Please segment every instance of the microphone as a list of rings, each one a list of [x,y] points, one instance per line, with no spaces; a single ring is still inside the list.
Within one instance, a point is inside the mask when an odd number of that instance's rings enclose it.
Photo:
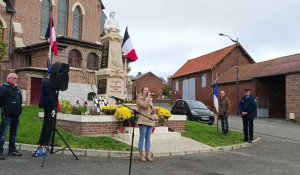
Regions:
[[[109,98],[111,98],[115,99],[117,103],[123,103],[124,101],[125,100],[118,97],[113,96],[109,96]]]

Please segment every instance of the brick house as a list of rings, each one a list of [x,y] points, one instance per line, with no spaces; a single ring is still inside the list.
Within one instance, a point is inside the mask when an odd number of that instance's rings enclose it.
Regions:
[[[154,97],[157,99],[161,99],[162,95],[162,88],[163,84],[162,83],[162,79],[151,72],[149,72],[142,74],[140,71],[137,76],[132,78],[132,95],[133,99],[136,99],[137,97],[141,92],[143,87],[148,87],[150,91],[151,92],[155,94]]]
[[[255,62],[242,46],[237,47],[237,45],[232,45],[213,52],[193,59],[188,60],[184,65],[171,76],[172,100],[173,102],[178,99],[189,99],[202,101],[205,104],[212,110],[213,110],[212,86],[218,76],[220,77],[224,74],[225,76],[228,72],[232,72],[236,73],[236,67],[237,63],[236,59],[238,54],[239,61],[239,65],[247,65],[255,63]],[[233,99],[236,99],[232,96],[236,93],[236,88],[232,88],[226,93]],[[232,99],[232,112],[236,109],[236,101]],[[243,89],[240,87],[240,94],[243,94]]]
[[[12,53],[10,58],[8,53],[1,64],[1,76],[2,84],[6,80],[6,76],[11,72],[16,72],[19,77],[19,87],[22,91],[24,99],[26,104],[37,104],[39,99],[39,92],[42,79],[46,76],[47,70],[47,63],[49,47],[49,43],[44,38],[49,21],[50,15],[50,7],[52,6],[54,25],[56,31],[58,47],[59,50],[58,55],[53,57],[53,62],[61,62],[68,63],[70,67],[69,75],[70,77],[68,90],[60,93],[60,98],[68,99],[72,102],[78,99],[81,101],[87,100],[87,93],[93,91],[97,92],[95,82],[95,71],[99,70],[99,65],[101,61],[102,48],[101,41],[102,26],[106,17],[103,12],[104,7],[101,1],[97,0],[35,0],[17,1],[13,0],[12,3],[16,11],[12,21],[13,30],[12,35]],[[0,27],[2,35],[2,39],[9,44],[10,24],[9,20],[10,15],[5,12],[6,3],[0,0]]]
[[[257,111],[259,117],[266,117],[287,119],[294,119],[300,122],[300,102],[299,98],[300,68],[300,54],[295,54],[274,59],[250,65],[240,66],[240,76],[241,82],[249,84],[252,89],[252,93],[257,97],[258,107]],[[229,73],[226,77],[222,77],[218,82],[220,87],[226,90],[230,89],[234,84],[234,77],[233,73]]]
[[[258,106],[257,111],[258,117],[265,117],[289,119],[294,119],[300,122],[300,90],[299,86],[300,80],[300,54],[291,55],[253,64],[240,64],[239,68],[239,95],[240,99],[244,95],[243,88],[251,88],[251,94],[256,97]],[[236,114],[237,106],[236,69],[232,70],[229,68],[234,67],[234,62],[230,65],[229,61],[235,58],[225,57],[224,61],[222,61],[213,66],[213,70],[198,72],[191,75],[186,75],[182,77],[176,77],[176,72],[172,77],[172,96],[174,100],[181,98],[190,98],[189,94],[183,97],[183,81],[193,78],[196,80],[195,87],[196,95],[194,99],[202,101],[212,109],[213,109],[212,98],[212,86],[215,82],[211,80],[218,79],[217,83],[218,83],[219,90],[225,90],[227,96],[231,99],[232,105],[232,113]],[[211,62],[202,58],[204,58],[213,60],[214,57],[210,54],[217,54],[229,48],[225,48],[207,55],[195,59],[202,59],[202,62],[198,60],[197,64],[206,64]],[[202,75],[206,72],[212,78],[208,80],[205,80],[209,82],[205,90],[205,87],[201,87],[203,83],[203,78],[198,74]],[[244,52],[244,57],[239,54],[240,63],[244,61],[247,56],[246,52]],[[234,53],[231,50],[228,56],[229,56]],[[245,49],[239,49],[239,52],[243,51]],[[184,74],[184,70],[183,72],[180,74]]]

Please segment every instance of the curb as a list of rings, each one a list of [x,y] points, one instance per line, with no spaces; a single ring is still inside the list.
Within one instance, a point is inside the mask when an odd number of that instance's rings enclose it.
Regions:
[[[252,143],[245,143],[226,146],[220,147],[213,147],[208,149],[190,150],[186,151],[170,152],[152,152],[152,157],[162,157],[179,156],[197,154],[208,153],[217,152],[221,152],[239,149],[242,148],[250,147],[256,144],[261,140],[258,136]],[[83,149],[73,148],[72,150],[76,155],[81,156],[102,157],[111,157],[122,158],[126,158],[130,157],[130,152],[126,151],[107,151],[103,150]],[[17,146],[18,150],[25,151],[34,151],[37,149],[38,145],[34,145],[26,144],[16,143],[16,148]],[[72,155],[71,151],[66,149],[61,151],[62,152],[57,154],[68,155]],[[133,154],[134,157],[138,157],[140,152],[134,151]],[[62,147],[54,147],[54,151],[57,150],[64,148]],[[6,141],[5,146],[7,149],[8,143]]]

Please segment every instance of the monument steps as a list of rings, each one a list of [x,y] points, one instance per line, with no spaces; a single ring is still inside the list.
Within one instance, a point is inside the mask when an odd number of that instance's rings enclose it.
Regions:
[[[181,133],[177,132],[170,132],[168,131],[168,127],[155,127],[155,130],[153,134],[152,132],[151,139],[152,140],[170,139],[177,139],[181,138]],[[125,129],[124,133],[118,133],[113,136],[125,142],[127,142],[131,141],[132,135],[132,127],[125,127]],[[138,139],[139,137],[139,130],[137,126],[135,129],[135,133],[134,135],[135,139]]]

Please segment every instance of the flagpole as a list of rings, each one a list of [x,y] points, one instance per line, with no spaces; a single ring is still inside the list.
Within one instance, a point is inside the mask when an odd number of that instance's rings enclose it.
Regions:
[[[52,6],[51,4],[50,11],[50,40],[49,49],[50,61],[50,65],[52,65],[52,57],[53,59],[52,54],[52,50],[51,52],[52,48],[52,45],[51,47],[52,43],[52,29],[53,23],[52,25],[53,19]]]
[[[127,59],[125,56],[125,98],[127,98],[127,80],[128,82],[127,77],[128,79],[127,70]]]

